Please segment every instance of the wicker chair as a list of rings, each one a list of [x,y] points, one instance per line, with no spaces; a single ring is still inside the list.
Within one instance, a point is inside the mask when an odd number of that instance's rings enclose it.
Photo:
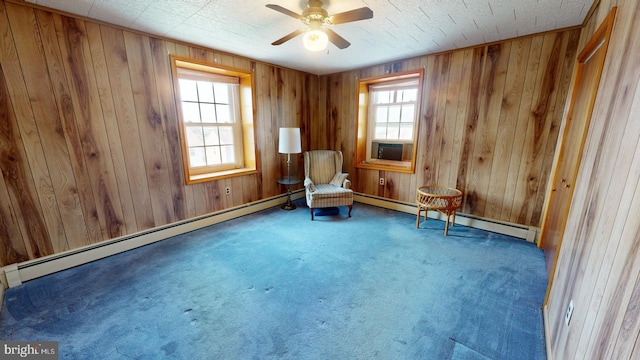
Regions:
[[[305,178],[304,183],[305,189],[306,201],[311,213],[311,220],[314,220],[314,210],[317,208],[322,208],[344,206],[348,206],[348,217],[351,217],[351,213],[353,201],[353,192],[350,188],[352,183],[347,179],[348,173],[342,173],[343,155],[341,151],[325,150],[314,150],[304,152],[304,162]]]

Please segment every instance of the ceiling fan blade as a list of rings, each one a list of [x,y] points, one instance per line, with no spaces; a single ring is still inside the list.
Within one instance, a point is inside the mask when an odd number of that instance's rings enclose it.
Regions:
[[[328,37],[328,40],[339,48],[344,49],[350,46],[350,43],[345,39],[330,29],[324,29],[324,30]]]
[[[271,9],[279,12],[292,17],[299,20],[302,20],[302,16],[281,6],[273,4],[266,4],[265,6]]]
[[[349,11],[336,14],[332,15],[330,19],[331,24],[339,24],[367,19],[371,19],[373,16],[373,11],[367,7],[356,9]]]
[[[299,29],[279,39],[272,43],[272,45],[279,45],[303,33],[306,29]]]

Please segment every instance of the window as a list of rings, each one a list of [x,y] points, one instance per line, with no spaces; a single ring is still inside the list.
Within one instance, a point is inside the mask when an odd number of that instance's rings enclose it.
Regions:
[[[399,142],[412,143],[415,124],[415,116],[417,103],[418,83],[417,79],[414,80],[388,84],[383,83],[370,85],[370,102],[371,116],[370,120],[374,141],[394,141]]]
[[[423,74],[422,70],[418,70],[371,78],[363,79],[358,82],[358,109],[356,153],[356,167],[413,173],[415,168],[415,147],[418,125]]]
[[[256,160],[253,121],[253,81],[251,72],[230,68],[189,59],[172,56],[172,67],[180,127],[184,165],[187,183],[206,181],[256,171]]]

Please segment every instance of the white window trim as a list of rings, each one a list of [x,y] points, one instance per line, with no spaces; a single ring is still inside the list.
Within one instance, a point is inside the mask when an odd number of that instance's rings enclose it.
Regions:
[[[244,167],[244,158],[242,140],[242,121],[240,112],[239,85],[239,81],[237,78],[219,74],[209,73],[182,68],[177,69],[179,80],[184,79],[188,80],[205,81],[215,83],[222,83],[237,86],[234,90],[229,92],[229,104],[233,112],[233,122],[229,123],[190,122],[180,121],[185,131],[189,127],[203,127],[207,126],[214,127],[224,127],[228,126],[233,128],[234,138],[234,156],[235,162],[218,165],[206,165],[198,166],[191,164],[190,156],[186,157],[192,174],[197,175],[242,168]],[[188,144],[188,138],[185,136],[187,151],[191,149]],[[184,101],[180,98],[180,105],[184,102],[189,101]],[[180,97],[180,93],[175,96]]]
[[[369,105],[368,123],[367,162],[387,162],[390,160],[384,160],[372,157],[373,143],[397,144],[408,145],[413,145],[416,135],[418,119],[418,111],[419,99],[408,102],[397,102],[381,104],[375,102],[376,92],[393,90],[397,96],[397,90],[411,89],[415,89],[419,91],[419,81],[417,77],[407,79],[386,81],[369,85]],[[412,124],[412,140],[407,140],[397,139],[375,138],[377,122],[376,121],[377,107],[382,106],[388,106],[388,104],[396,105],[400,105],[410,104],[414,105],[414,114]]]

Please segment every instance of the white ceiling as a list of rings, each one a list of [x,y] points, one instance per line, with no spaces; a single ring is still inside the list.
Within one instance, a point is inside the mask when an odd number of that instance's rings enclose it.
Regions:
[[[307,0],[25,0],[44,6],[122,26],[243,56],[273,64],[321,75],[373,65],[410,57],[465,47],[582,24],[594,0],[324,0],[325,8],[330,15],[366,6],[373,10],[373,19],[336,25],[331,28],[351,43],[351,47],[341,50],[330,43],[326,51],[313,53],[303,48],[301,35],[279,46],[270,44],[304,25],[294,18],[265,7],[266,4],[276,4],[297,13],[306,8]]]

